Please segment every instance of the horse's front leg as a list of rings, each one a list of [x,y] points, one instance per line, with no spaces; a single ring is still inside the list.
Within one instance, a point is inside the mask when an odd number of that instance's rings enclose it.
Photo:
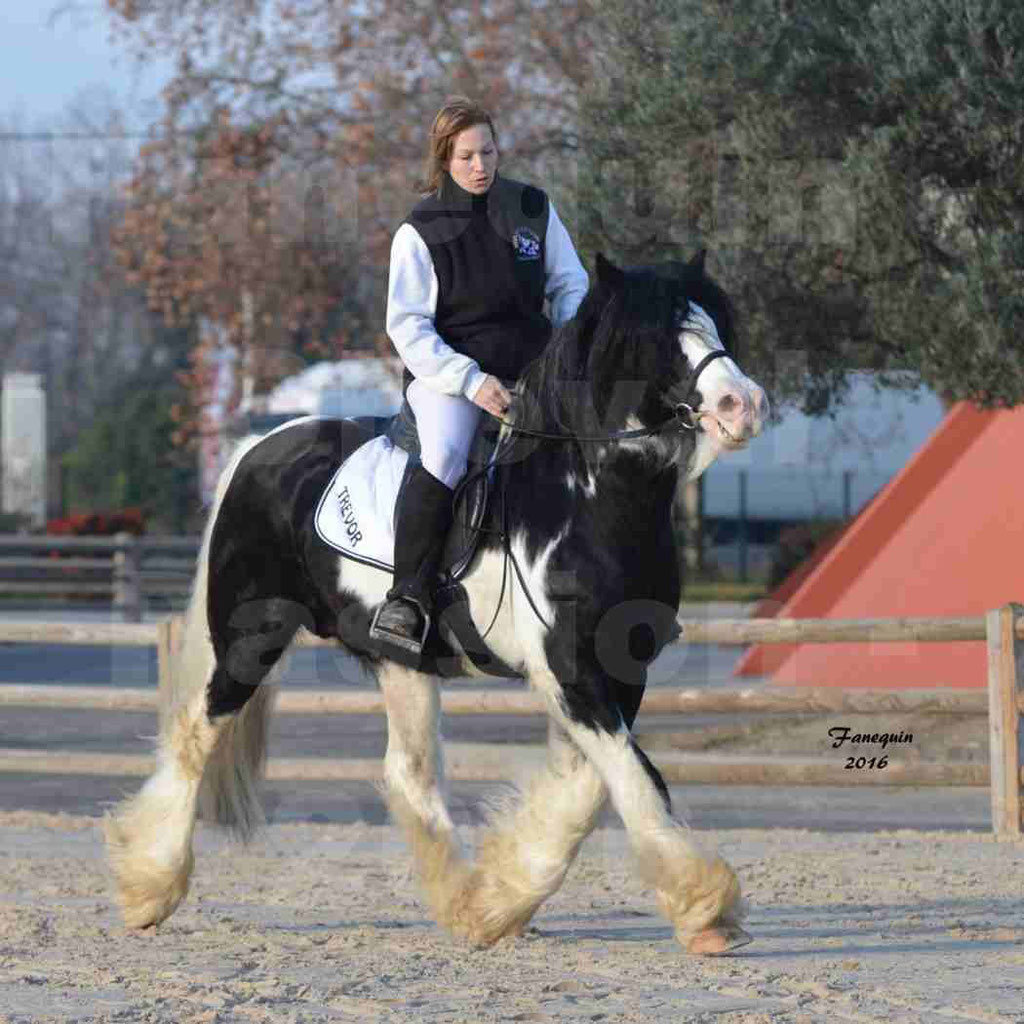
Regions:
[[[473,864],[465,860],[443,796],[442,752],[439,737],[439,692],[436,680],[389,662],[378,675],[388,715],[388,742],[384,772],[384,795],[392,814],[407,838],[425,897],[438,924],[478,944],[487,945],[506,935],[520,933],[544,899],[557,889],[584,838],[593,828],[607,793],[598,774],[560,728],[551,725],[547,770],[531,782],[522,802],[494,812]]]
[[[635,743],[623,714],[623,702],[615,696],[622,684],[604,677],[597,668],[573,674],[571,696],[567,694],[553,672],[540,687],[548,700],[551,714],[599,773],[625,826],[642,877],[654,888],[660,908],[673,925],[678,940],[690,953],[718,955],[751,940],[739,925],[743,915],[738,879],[727,863],[717,855],[707,856],[698,849],[690,833],[671,816],[666,784],[652,764]]]
[[[385,700],[388,728],[388,742],[385,756],[383,794],[392,815],[402,830],[413,854],[415,868],[428,903],[438,923],[454,932],[465,932],[464,894],[469,886],[470,868],[464,859],[443,793],[443,760],[439,734],[440,704],[438,681],[434,678],[403,667],[393,662],[387,662],[379,669],[378,680]]]
[[[524,793],[492,812],[490,826],[479,847],[466,903],[470,938],[487,945],[504,936],[520,934],[543,901],[559,888],[584,839],[594,828],[608,793],[599,775],[560,726],[551,721],[549,728],[548,758],[545,770],[529,781]]]

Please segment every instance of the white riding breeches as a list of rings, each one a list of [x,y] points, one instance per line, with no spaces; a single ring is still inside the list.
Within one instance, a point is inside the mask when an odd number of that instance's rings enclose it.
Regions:
[[[435,391],[421,381],[413,379],[407,389],[406,396],[415,415],[421,450],[421,463],[424,469],[452,490],[466,473],[469,451],[482,409],[463,396],[445,394]]]

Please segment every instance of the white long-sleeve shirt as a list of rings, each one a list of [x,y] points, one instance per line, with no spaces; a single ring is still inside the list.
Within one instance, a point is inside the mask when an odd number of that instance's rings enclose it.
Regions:
[[[405,222],[394,235],[391,250],[386,321],[386,331],[403,361],[413,375],[435,390],[448,394],[460,394],[472,399],[487,375],[471,357],[456,351],[441,338],[433,325],[439,294],[439,284],[428,247],[417,230]],[[549,210],[544,247],[545,295],[553,324],[556,328],[572,318],[587,291],[589,280],[565,227],[558,216],[553,203],[548,201]]]

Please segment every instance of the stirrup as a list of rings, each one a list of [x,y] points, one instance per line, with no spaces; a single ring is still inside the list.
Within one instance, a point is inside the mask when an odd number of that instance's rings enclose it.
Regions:
[[[376,608],[369,630],[369,638],[381,646],[381,654],[412,667],[417,667],[431,626],[431,616],[418,603],[414,602],[423,621],[423,627],[418,639],[392,631],[380,625],[379,620],[382,612],[390,602],[385,600]],[[404,600],[412,602],[409,598],[399,597],[394,600]]]

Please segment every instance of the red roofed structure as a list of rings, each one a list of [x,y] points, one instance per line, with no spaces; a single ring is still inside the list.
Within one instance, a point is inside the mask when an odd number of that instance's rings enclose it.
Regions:
[[[965,402],[955,406],[926,443],[848,526],[815,566],[793,585],[788,581],[754,613],[758,616],[850,619],[933,616],[979,616],[1003,603],[1024,600],[1024,408],[984,412]],[[756,645],[740,659],[734,674],[766,676],[778,684],[857,687],[980,687],[986,684],[985,643],[881,643],[871,644]]]

